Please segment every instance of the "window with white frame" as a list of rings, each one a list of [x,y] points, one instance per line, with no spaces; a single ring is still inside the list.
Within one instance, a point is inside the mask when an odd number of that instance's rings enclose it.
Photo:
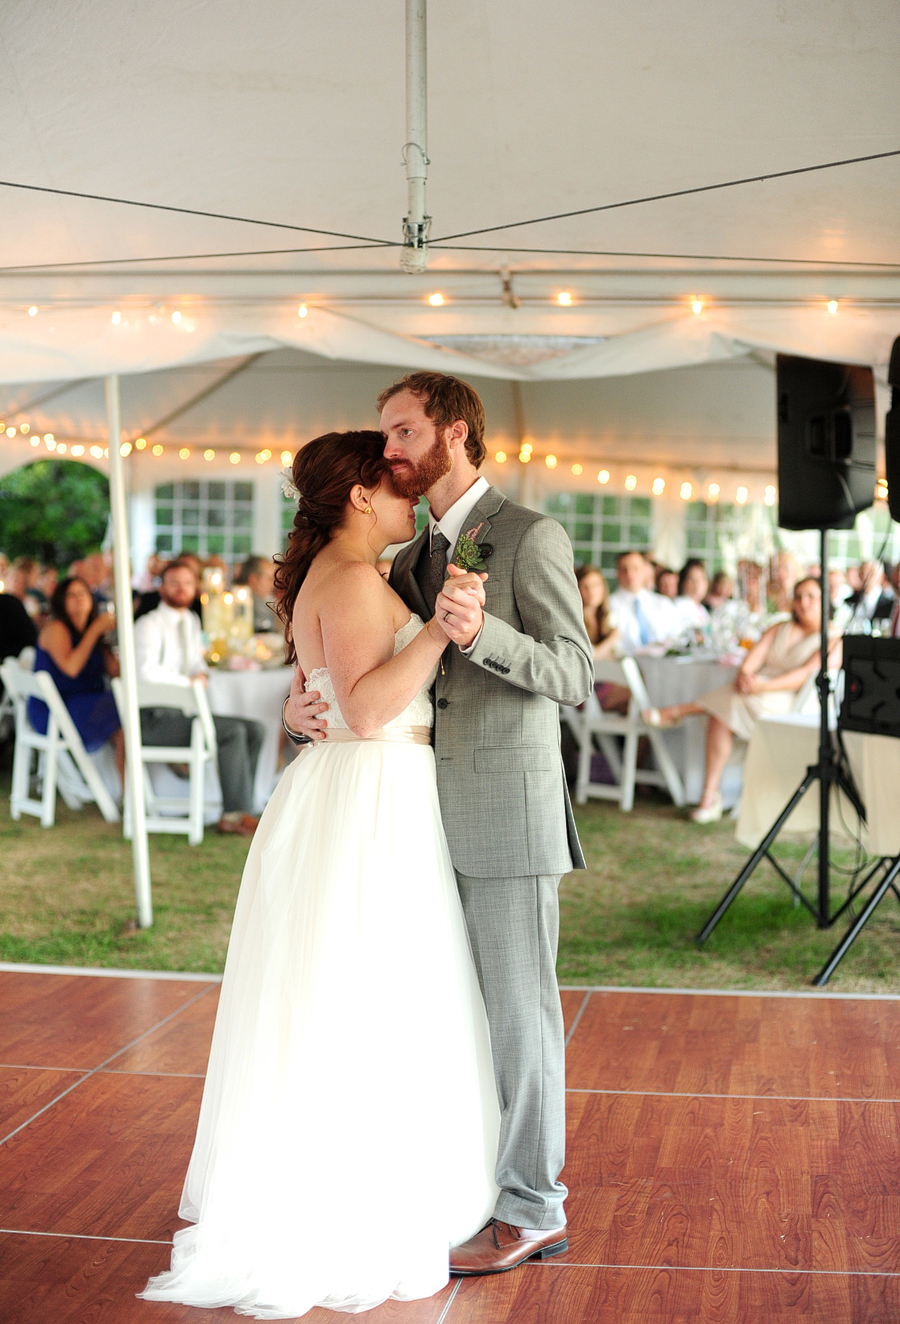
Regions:
[[[647,550],[651,544],[651,499],[647,497],[562,492],[549,496],[544,509],[564,526],[573,546],[576,564],[589,563],[599,568],[611,579],[615,579],[616,559],[623,550]]]
[[[201,556],[218,555],[229,561],[238,560],[252,552],[254,483],[246,481],[222,480],[190,480],[159,485],[154,490],[154,507],[157,551],[164,553],[192,552]]]

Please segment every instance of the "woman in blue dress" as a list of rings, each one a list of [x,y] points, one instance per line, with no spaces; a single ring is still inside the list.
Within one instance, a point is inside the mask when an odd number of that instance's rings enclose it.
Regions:
[[[103,643],[103,637],[114,628],[114,616],[107,612],[99,612],[87,584],[77,576],[60,580],[50,599],[50,619],[38,635],[33,671],[47,671],[52,678],[88,752],[93,752],[109,741],[113,742],[117,768],[121,779],[124,774],[124,739],[113,696],[106,677],[118,674],[118,664]],[[30,698],[28,702],[29,721],[40,734],[46,733],[49,715],[47,706],[40,699]]]

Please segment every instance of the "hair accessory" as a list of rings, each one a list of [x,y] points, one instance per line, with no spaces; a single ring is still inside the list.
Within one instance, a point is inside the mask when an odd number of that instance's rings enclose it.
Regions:
[[[299,502],[302,496],[299,490],[294,483],[292,472],[288,469],[284,469],[279,472],[282,479],[281,485],[281,489],[284,495],[287,499],[295,502]]]

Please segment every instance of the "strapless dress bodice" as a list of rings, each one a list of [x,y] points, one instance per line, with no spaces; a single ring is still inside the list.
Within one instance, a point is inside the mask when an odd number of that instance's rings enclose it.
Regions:
[[[412,726],[433,727],[434,713],[431,691],[437,671],[437,664],[426,682],[412,701],[398,716],[385,725],[387,729]],[[327,668],[316,668],[311,671],[305,682],[305,690],[314,689],[321,694],[322,701],[330,706],[326,717],[330,728],[350,729],[338,706],[331,677]],[[396,632],[394,642],[394,656],[410,643],[426,625],[420,616],[413,613],[409,621]]]

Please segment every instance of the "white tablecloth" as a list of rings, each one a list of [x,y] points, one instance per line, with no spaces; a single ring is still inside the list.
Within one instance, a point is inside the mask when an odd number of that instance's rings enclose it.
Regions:
[[[261,722],[266,729],[258,764],[254,790],[255,812],[261,812],[270,797],[278,778],[278,753],[281,730],[281,708],[290,688],[293,669],[286,666],[269,670],[249,671],[214,670],[210,672],[208,688],[211,710],[215,715],[244,717]]]
[[[710,690],[733,681],[738,667],[720,664],[717,659],[708,657],[658,657],[642,656],[637,658],[652,704],[657,707],[694,701]],[[702,793],[705,769],[705,744],[708,719],[704,716],[688,717],[681,726],[664,733],[665,740],[683,781],[687,803],[699,803]],[[742,768],[739,761],[729,761],[722,780],[722,791],[726,804],[733,804],[740,797]]]
[[[794,714],[785,717],[760,719],[749,744],[744,771],[744,788],[736,831],[737,840],[752,849],[757,846],[801,782],[807,767],[818,760],[818,716]],[[898,810],[898,788],[900,784],[900,739],[845,731],[843,738],[853,776],[868,815],[861,841],[872,855],[894,856],[900,853],[900,814]],[[813,784],[784,827],[788,831],[814,831],[818,826],[819,787]],[[856,835],[857,813],[844,797],[833,794],[830,818],[831,830]]]

